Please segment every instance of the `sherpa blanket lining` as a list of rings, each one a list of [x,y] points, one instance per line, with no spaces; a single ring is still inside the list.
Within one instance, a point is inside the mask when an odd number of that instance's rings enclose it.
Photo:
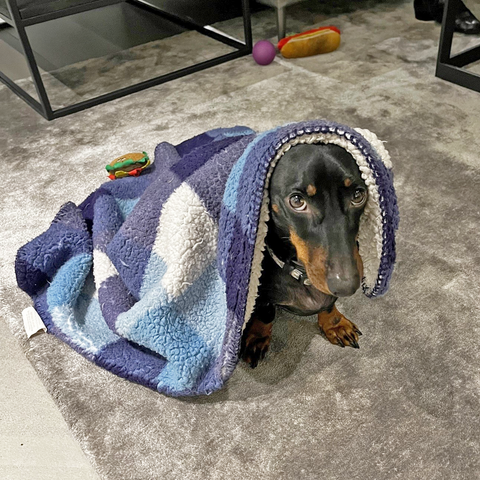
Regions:
[[[90,360],[118,375],[170,395],[209,394],[223,386],[237,364],[242,330],[253,310],[258,289],[268,218],[268,183],[275,164],[288,149],[299,143],[334,143],[347,150],[357,162],[369,191],[368,201],[360,223],[359,244],[364,266],[363,292],[369,297],[381,295],[387,290],[395,259],[395,231],[399,222],[389,155],[380,141],[370,132],[320,120],[283,126],[261,134],[244,127],[212,130],[177,145],[162,143],[156,147],[154,165],[137,178],[123,178],[104,184],[77,207],[71,201],[62,207],[48,230],[19,250],[15,262],[18,285],[30,295],[49,332],[57,336]]]

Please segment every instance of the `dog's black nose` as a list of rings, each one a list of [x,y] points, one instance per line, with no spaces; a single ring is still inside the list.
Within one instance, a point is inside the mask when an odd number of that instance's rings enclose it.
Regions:
[[[338,274],[329,275],[327,282],[328,287],[332,294],[337,297],[344,297],[353,295],[360,286],[360,279],[358,273],[347,277],[343,277]]]

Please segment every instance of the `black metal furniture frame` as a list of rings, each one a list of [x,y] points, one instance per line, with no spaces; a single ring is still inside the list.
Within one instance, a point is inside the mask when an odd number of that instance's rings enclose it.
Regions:
[[[147,1],[141,0],[127,0],[127,2],[156,14],[187,29],[196,31],[232,47],[237,49],[236,51],[166,74],[111,92],[57,110],[53,110],[44,85],[26,30],[27,26],[36,24],[62,17],[114,4],[121,2],[117,0],[99,0],[75,7],[22,20],[16,0],[6,0],[10,14],[10,18],[0,14],[0,18],[16,29],[40,102],[30,95],[0,71],[0,80],[45,118],[50,120],[83,110],[142,90],[231,60],[252,53],[252,40],[249,5],[249,0],[242,0],[242,7],[244,27],[245,42],[241,42],[210,27],[200,25],[171,13],[166,12]]]
[[[461,53],[451,57],[451,50],[455,24],[455,17],[460,4],[460,0],[446,0],[443,17],[436,71],[436,76],[443,79],[470,89],[480,92],[480,75],[463,69],[467,65],[480,60],[480,45],[474,47]]]

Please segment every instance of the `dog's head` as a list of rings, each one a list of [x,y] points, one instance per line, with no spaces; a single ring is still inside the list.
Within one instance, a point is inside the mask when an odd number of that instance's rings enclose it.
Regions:
[[[348,152],[339,146],[328,144],[302,144],[293,147],[280,159],[273,173],[270,184],[271,218],[279,235],[289,240],[297,253],[297,259],[304,264],[307,274],[313,285],[322,292],[336,296],[350,296],[359,288],[363,272],[362,261],[358,251],[357,238],[361,216],[366,204],[368,192],[356,162]]]

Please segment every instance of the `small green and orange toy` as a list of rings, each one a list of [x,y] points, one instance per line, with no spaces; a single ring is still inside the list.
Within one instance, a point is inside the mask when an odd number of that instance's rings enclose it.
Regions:
[[[339,47],[341,38],[339,29],[333,26],[327,26],[314,29],[284,38],[278,42],[278,49],[283,57],[288,58],[297,58],[332,52]]]
[[[117,158],[105,167],[109,174],[108,177],[112,180],[119,178],[130,176],[139,176],[141,172],[151,164],[150,160],[146,152],[137,153],[129,153]]]

